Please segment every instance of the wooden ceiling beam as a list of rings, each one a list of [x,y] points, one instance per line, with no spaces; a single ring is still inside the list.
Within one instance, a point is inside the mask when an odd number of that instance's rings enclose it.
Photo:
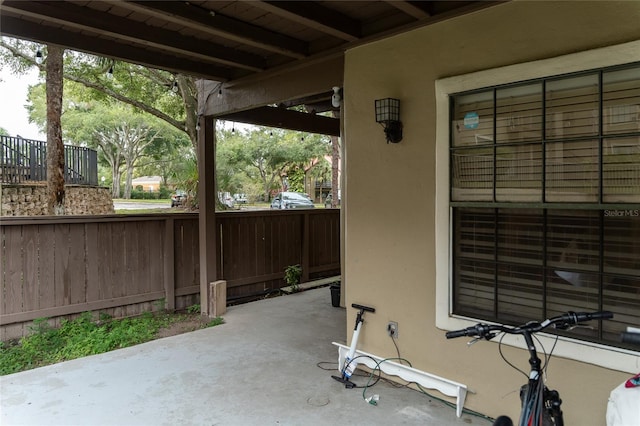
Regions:
[[[429,13],[416,2],[395,0],[387,0],[386,3],[400,10],[418,20],[424,19],[430,17],[430,13]],[[427,3],[426,1],[421,3]]]
[[[281,70],[264,72],[259,76],[250,76],[220,85],[216,82],[206,81],[198,82],[199,96],[199,109],[201,115],[217,117],[221,115],[238,112],[260,106],[279,104],[293,100],[299,105],[301,100],[327,93],[335,86],[342,86],[344,71],[344,55],[338,54],[334,56],[301,62],[294,66],[289,66]]]
[[[220,119],[242,123],[292,130],[334,136],[340,136],[340,120],[334,118],[290,110],[284,108],[264,106],[257,108],[216,117]]]
[[[187,2],[145,1],[133,1],[107,0],[113,5],[168,21],[212,35],[270,52],[297,59],[301,59],[307,56],[308,47],[305,42],[273,32],[261,28],[220,14],[207,12],[203,7],[191,5]]]
[[[155,51],[139,48],[105,39],[87,37],[80,33],[67,31],[15,17],[3,9],[3,13],[0,17],[0,28],[3,35],[40,42],[44,44],[51,43],[79,51],[101,56],[109,57],[150,67],[175,72],[199,76],[213,80],[224,81],[238,77],[231,70],[200,62],[165,54],[160,51]]]
[[[228,48],[191,37],[183,36],[175,32],[152,27],[142,23],[111,15],[106,14],[65,2],[54,3],[50,2],[24,1],[4,1],[3,6],[4,10],[28,16],[37,19],[45,19],[54,23],[68,26],[80,30],[93,32],[100,36],[115,38],[134,45],[142,45],[169,52],[181,56],[187,55],[195,59],[244,69],[252,71],[262,71],[266,66],[264,59],[258,56],[232,50]]]
[[[254,1],[251,5],[298,23],[349,42],[358,40],[362,37],[361,22],[339,13],[335,11],[321,6],[315,2],[293,1]]]

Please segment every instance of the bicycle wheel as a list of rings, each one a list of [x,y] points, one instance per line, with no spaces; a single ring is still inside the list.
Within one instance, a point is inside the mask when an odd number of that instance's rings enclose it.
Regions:
[[[500,417],[496,418],[492,425],[493,426],[514,426],[512,421],[509,417],[505,416],[498,416]]]

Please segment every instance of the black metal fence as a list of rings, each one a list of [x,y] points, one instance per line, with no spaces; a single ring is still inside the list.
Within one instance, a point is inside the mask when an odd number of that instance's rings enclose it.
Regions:
[[[46,142],[7,136],[0,136],[0,183],[14,183],[46,181],[47,177],[47,170],[46,163],[47,149]],[[97,151],[87,148],[68,145],[64,145],[65,167],[64,181],[68,184],[89,185],[98,186],[97,170]]]

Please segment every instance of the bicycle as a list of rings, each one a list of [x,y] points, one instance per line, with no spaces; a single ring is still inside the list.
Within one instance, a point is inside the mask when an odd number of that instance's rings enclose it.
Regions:
[[[446,332],[446,338],[448,339],[466,336],[476,338],[469,343],[469,345],[481,339],[491,340],[499,334],[518,334],[523,336],[529,353],[530,370],[527,383],[521,387],[520,394],[522,408],[518,426],[563,426],[564,422],[561,407],[562,402],[558,391],[548,389],[544,383],[542,376],[553,350],[553,348],[548,356],[545,352],[545,366],[540,359],[534,341],[534,334],[552,326],[557,329],[564,330],[576,325],[587,321],[613,318],[613,313],[608,311],[598,312],[569,312],[540,322],[532,321],[519,326],[510,326],[480,323],[464,329]],[[493,426],[513,426],[512,420],[506,416],[501,416],[494,420]],[[503,357],[508,364],[518,369],[512,364]]]

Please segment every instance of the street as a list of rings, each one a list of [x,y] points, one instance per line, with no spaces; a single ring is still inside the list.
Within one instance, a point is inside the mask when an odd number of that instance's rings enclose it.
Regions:
[[[136,210],[162,208],[171,208],[171,201],[167,199],[166,203],[159,203],[155,202],[151,203],[143,200],[114,200],[113,204],[115,210]]]

